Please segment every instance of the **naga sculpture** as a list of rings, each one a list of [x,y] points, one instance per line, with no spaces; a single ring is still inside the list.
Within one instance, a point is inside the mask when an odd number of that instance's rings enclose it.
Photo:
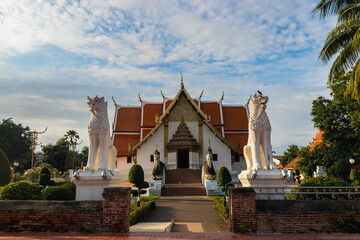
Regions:
[[[111,144],[110,133],[110,129],[107,110],[107,102],[105,102],[104,97],[100,98],[96,96],[96,97],[92,99],[87,96],[87,103],[88,103],[90,112],[92,113],[88,127],[89,143],[89,152],[87,165],[84,170],[91,170],[89,171],[98,170],[115,170],[115,163],[117,152],[116,148]]]
[[[203,164],[202,167],[203,171],[203,175],[206,181],[207,180],[213,180],[216,178],[216,174],[213,165],[213,161],[212,163],[213,157],[212,150],[210,146],[210,142],[209,140],[209,145],[208,149],[206,153],[206,160]]]
[[[154,168],[152,174],[152,179],[155,180],[162,180],[163,178],[163,172],[165,169],[165,165],[164,163],[160,161],[160,154],[157,149],[156,149],[154,153]]]
[[[258,90],[259,95],[255,94],[249,100],[250,105],[248,133],[248,142],[246,146],[244,146],[244,155],[247,165],[247,169],[249,170],[272,169],[276,169],[272,156],[271,135],[271,127],[269,119],[265,111],[268,100],[268,96],[263,96],[261,92]]]

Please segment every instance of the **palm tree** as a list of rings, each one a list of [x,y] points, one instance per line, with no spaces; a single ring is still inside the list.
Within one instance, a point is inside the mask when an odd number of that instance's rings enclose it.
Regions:
[[[68,144],[68,146],[72,148],[73,152],[73,159],[72,164],[73,169],[75,169],[74,166],[75,150],[77,145],[79,145],[83,142],[77,143],[80,138],[79,137],[78,133],[74,130],[68,130],[64,136]]]
[[[326,18],[329,15],[338,14],[338,19],[337,26],[329,32],[319,56],[319,59],[323,61],[325,64],[329,62],[332,57],[337,54],[338,55],[331,67],[328,79],[328,82],[330,86],[348,71],[352,71],[350,75],[350,80],[345,94],[351,94],[352,98],[360,101],[359,81],[360,83],[360,59],[359,55],[360,49],[360,0],[321,0],[315,8],[314,7],[313,13],[319,13],[322,19]]]

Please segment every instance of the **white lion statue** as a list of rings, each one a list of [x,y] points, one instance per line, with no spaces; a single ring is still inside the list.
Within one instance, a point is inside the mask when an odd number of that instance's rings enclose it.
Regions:
[[[248,143],[244,147],[244,155],[247,165],[247,169],[249,170],[272,169],[276,169],[272,156],[271,135],[271,127],[268,116],[265,111],[268,100],[268,96],[263,96],[261,92],[258,91],[259,95],[256,94],[249,99],[250,105],[248,133]]]
[[[89,152],[87,165],[84,170],[91,170],[89,171],[98,170],[106,170],[115,171],[115,163],[117,152],[116,148],[111,144],[110,133],[110,129],[107,110],[107,102],[105,102],[104,97],[99,98],[97,96],[93,99],[87,97],[87,103],[88,103],[90,112],[92,113],[88,127],[89,141]]]

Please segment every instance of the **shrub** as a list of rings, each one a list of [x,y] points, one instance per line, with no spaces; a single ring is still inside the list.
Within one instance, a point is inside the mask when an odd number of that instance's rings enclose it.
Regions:
[[[47,200],[75,200],[75,196],[73,191],[69,188],[65,188],[60,186],[61,187],[50,187],[46,188],[41,191],[44,199]]]
[[[351,166],[349,162],[343,159],[339,159],[335,164],[335,175],[342,178],[343,179],[347,179],[350,173]]]
[[[3,187],[0,198],[2,200],[41,200],[42,196],[41,192],[38,187],[37,187],[25,182],[17,182],[15,183],[9,184]]]
[[[42,167],[40,171],[40,175],[43,174],[49,174],[51,176],[50,170],[46,167]]]
[[[214,203],[215,209],[216,209],[218,213],[222,215],[224,219],[228,219],[229,217],[229,207],[225,206],[224,205],[224,198],[218,197],[216,198],[214,198]]]
[[[224,166],[222,166],[218,171],[217,176],[218,186],[226,186],[227,183],[231,182],[232,178],[231,180],[231,175],[228,169]]]
[[[69,180],[65,180],[56,182],[55,183],[56,186],[60,186],[66,183],[72,182]]]
[[[58,187],[69,189],[73,192],[74,196],[76,195],[76,186],[73,182],[69,181],[68,182],[63,184],[60,186]]]
[[[49,174],[42,174],[41,173],[40,178],[39,184],[45,187],[49,185],[50,183],[51,175]]]
[[[137,207],[137,203],[135,202],[131,203],[130,222],[130,226],[135,224],[141,221],[147,216],[151,209],[151,205],[153,204],[153,199],[150,198],[146,199],[142,198],[142,200],[140,206],[141,207]]]
[[[10,183],[11,179],[11,172],[12,174],[10,163],[5,153],[0,149],[0,186],[4,186]]]
[[[56,185],[54,180],[50,180],[49,185],[50,186],[55,186]]]
[[[132,183],[137,187],[139,188],[140,185],[140,188],[142,183],[143,185],[144,179],[144,172],[141,166],[137,164],[134,164],[129,171],[128,175],[128,179],[130,183]]]
[[[345,181],[343,179],[331,177],[326,177],[320,176],[322,177],[314,177],[305,179],[299,186],[349,186],[349,184]]]

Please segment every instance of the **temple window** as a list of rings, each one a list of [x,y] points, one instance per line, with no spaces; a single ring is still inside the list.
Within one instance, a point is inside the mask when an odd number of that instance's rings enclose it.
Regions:
[[[237,155],[235,157],[235,162],[240,162],[240,157],[241,156]]]
[[[154,162],[154,155],[150,155],[150,162]]]
[[[131,163],[131,156],[128,156],[127,159],[127,163]]]
[[[213,154],[213,161],[218,161],[218,154]]]

